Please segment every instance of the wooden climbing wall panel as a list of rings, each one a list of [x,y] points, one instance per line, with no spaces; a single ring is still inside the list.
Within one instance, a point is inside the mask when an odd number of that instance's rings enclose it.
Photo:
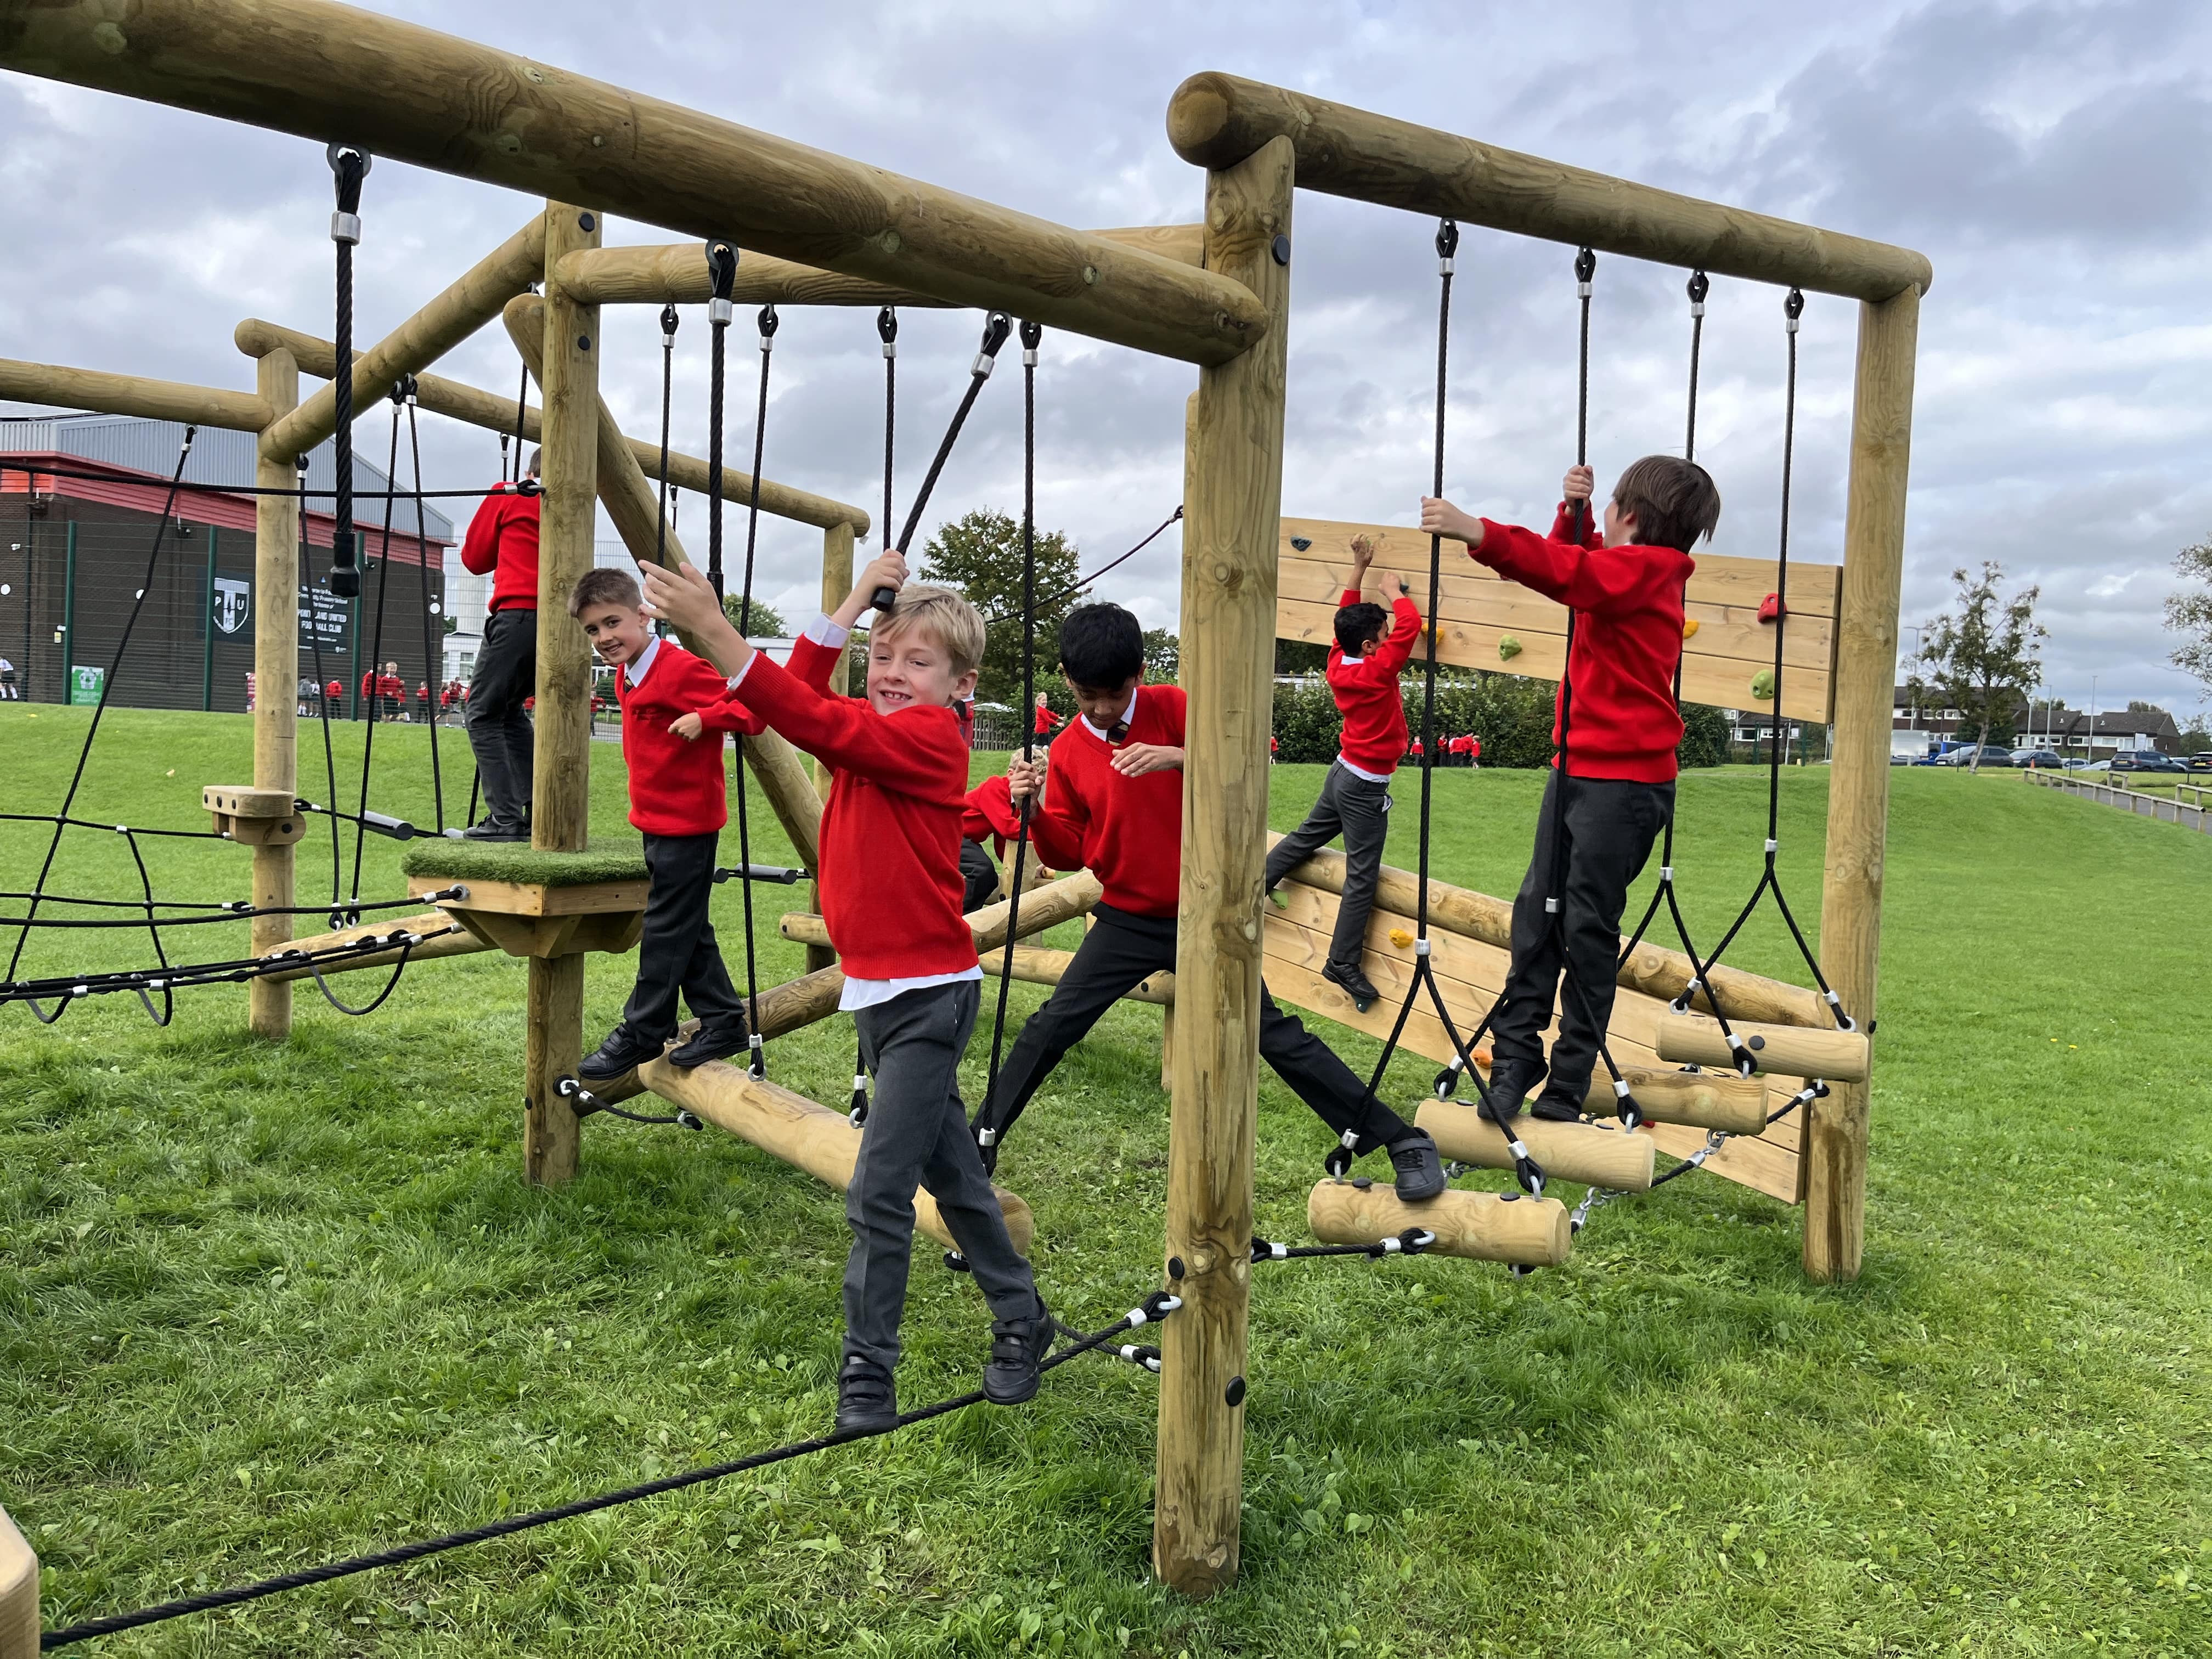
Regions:
[[[1685,642],[1682,700],[1731,709],[1771,713],[1773,701],[1754,696],[1754,678],[1773,666],[1774,625],[1758,620],[1759,603],[1776,588],[1776,563],[1702,553],[1688,586],[1686,614],[1698,627]],[[1447,542],[1444,550],[1438,653],[1442,664],[1557,679],[1564,664],[1566,609],[1476,564],[1459,544]],[[1351,539],[1363,532],[1375,539],[1377,570],[1402,574],[1425,610],[1430,551],[1429,537],[1406,527],[1286,517],[1280,523],[1278,636],[1325,645],[1333,640],[1333,619],[1351,568]],[[1790,566],[1782,691],[1785,719],[1830,724],[1842,567],[1793,561]],[[1501,642],[1510,639],[1520,649],[1501,655]]]

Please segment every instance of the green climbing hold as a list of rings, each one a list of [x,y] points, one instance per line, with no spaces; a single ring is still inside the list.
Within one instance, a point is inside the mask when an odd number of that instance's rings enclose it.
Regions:
[[[1510,635],[1504,635],[1498,640],[1498,649],[1501,659],[1509,660],[1520,654],[1523,647],[1516,637]]]
[[[1776,678],[1772,669],[1762,669],[1753,678],[1751,683],[1751,693],[1754,699],[1761,701],[1770,700],[1774,696],[1776,687]]]

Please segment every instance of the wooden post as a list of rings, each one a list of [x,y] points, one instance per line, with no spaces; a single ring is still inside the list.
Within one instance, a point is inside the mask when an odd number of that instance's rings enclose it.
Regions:
[[[1153,1568],[1161,1580],[1189,1595],[1206,1596],[1233,1583],[1238,1566],[1245,1355],[1250,1266],[1270,709],[1281,484],[1294,149],[1287,138],[1275,138],[1240,164],[1208,175],[1205,237],[1206,267],[1249,288],[1261,301],[1267,325],[1257,345],[1236,360],[1201,371],[1187,434],[1186,517],[1182,609],[1188,715],[1176,980],[1181,1037],[1175,1046],[1166,1232],[1170,1287],[1185,1304],[1164,1326]]]
[[[1890,769],[1888,762],[1903,562],[1919,292],[1909,288],[1887,301],[1862,305],[1844,540],[1843,587],[1836,667],[1834,750],[1831,775],[1820,939],[1822,972],[1863,1030],[1876,1016],[1880,933]],[[1868,1083],[1838,1084],[1808,1107],[1800,1164],[1806,1206],[1802,1266],[1808,1277],[1822,1282],[1855,1279],[1863,1255],[1869,1097]]]
[[[544,219],[546,287],[543,375],[544,427],[532,843],[536,851],[583,850],[588,836],[591,670],[588,644],[566,608],[574,584],[592,566],[599,420],[598,310],[568,301],[550,274],[560,254],[599,243],[599,214],[561,203],[548,202]],[[566,1182],[576,1173],[580,1136],[573,1108],[555,1091],[559,1077],[573,1073],[581,1054],[584,957],[575,953],[528,963],[526,1070],[526,1168],[530,1181],[548,1186]]]
[[[40,1650],[40,1573],[38,1558],[4,1510],[0,1509],[0,1659],[35,1659]]]
[[[255,702],[252,718],[255,787],[290,792],[296,788],[300,503],[296,495],[279,493],[257,496],[254,614]],[[254,846],[252,874],[253,902],[263,912],[252,920],[250,935],[253,955],[270,955],[293,936],[293,917],[277,913],[295,903],[295,848],[289,842]],[[259,978],[249,981],[249,1026],[255,1036],[278,1042],[289,1037],[294,1012],[291,984]],[[291,353],[280,348],[257,360],[257,391],[276,423],[298,403],[299,371]],[[288,490],[297,487],[295,458],[274,456],[257,450],[256,484],[264,489]],[[349,681],[358,674],[358,663],[345,671]]]
[[[830,527],[824,531],[821,577],[821,609],[824,615],[833,614],[850,592],[854,579],[855,531],[850,523]],[[850,653],[842,655],[831,674],[830,690],[839,696],[848,692],[850,684]],[[806,947],[805,962],[809,972],[830,966],[837,960],[833,949],[810,945]],[[832,769],[817,757],[812,765],[817,790],[826,803],[832,781]],[[819,882],[809,885],[811,908],[818,914],[822,908]]]

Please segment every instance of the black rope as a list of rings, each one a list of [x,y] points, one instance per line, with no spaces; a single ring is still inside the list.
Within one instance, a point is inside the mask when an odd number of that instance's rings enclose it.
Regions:
[[[41,1650],[49,1650],[159,1622],[240,1604],[373,1570],[388,1567],[789,1461],[948,1415],[982,1402],[986,1397],[980,1389],[906,1412],[882,1427],[842,1431],[454,1532],[258,1581],[243,1586],[179,1600],[42,1633]],[[1048,1371],[1103,1345],[1121,1333],[1163,1319],[1181,1305],[1179,1298],[1156,1291],[1140,1308],[1042,1360],[1039,1371]]]
[[[325,759],[326,788],[331,801],[337,799],[331,705],[325,676],[327,671],[322,652],[319,615],[313,602],[312,550],[308,538],[308,520],[304,500],[309,457],[304,454],[295,457],[295,472],[301,498],[297,514],[300,528],[298,591],[309,597],[308,618],[311,652],[319,691],[317,706]],[[332,866],[331,927],[343,926],[343,915],[337,908],[342,890],[342,842],[337,815],[333,808],[331,824],[331,843]],[[334,530],[334,538],[342,533]]]
[[[92,996],[129,991],[148,1002],[148,994],[227,983],[241,983],[274,975],[305,971],[320,980],[319,968],[349,957],[394,951],[408,953],[424,942],[462,931],[454,925],[416,935],[399,929],[388,935],[368,934],[355,940],[310,951],[289,950],[271,954],[156,969],[118,970],[22,981],[0,981],[0,1006],[18,1001],[28,1006],[41,1024],[52,1024],[72,1002]],[[325,983],[324,993],[340,1011],[354,1015],[371,1012],[390,994],[392,984],[365,1007],[353,1008],[331,997]],[[51,1016],[38,1006],[38,999],[59,998],[60,1005]]]
[[[302,490],[294,487],[180,481],[176,488],[181,496],[215,495],[258,497],[306,495],[312,498],[332,497],[340,493],[335,489],[317,488]],[[423,490],[396,489],[369,490],[356,489],[348,493],[355,502],[397,497],[402,499],[481,499],[510,492],[512,487],[503,482],[489,488]],[[130,482],[129,478],[118,478],[117,471],[75,468],[42,462],[32,466],[17,465],[0,467],[0,474],[21,473],[27,478],[53,477],[112,484]]]
[[[71,817],[65,814],[40,814],[0,811],[0,822],[35,823],[53,825],[87,828],[123,834],[186,839],[229,839],[223,833],[212,830],[189,830],[131,826]],[[27,894],[0,896],[32,896]]]
[[[420,488],[422,476],[419,435],[417,383],[413,374],[403,380],[414,484],[422,641],[423,678],[420,684],[426,693],[431,690],[430,674],[436,672],[441,691],[444,684],[442,645],[434,645],[434,638],[442,641],[443,628],[434,629],[425,507]],[[440,704],[434,694],[423,701],[430,727],[429,744],[435,823],[438,834],[443,836],[447,828],[438,736]]]
[[[335,527],[329,589],[334,596],[352,599],[360,593],[360,577],[352,538],[355,487],[351,428],[354,421],[356,368],[353,350],[353,250],[362,236],[359,208],[362,184],[372,164],[367,152],[333,142],[325,152],[335,179],[337,208],[331,222],[336,258],[333,398],[334,401]]]
[[[659,319],[662,331],[664,359],[658,485],[655,563],[665,569],[668,564],[667,551],[673,349],[680,317],[673,303],[665,305]]]
[[[390,588],[391,538],[396,501],[388,496],[385,504],[379,564],[380,575],[372,630],[369,673],[374,676],[361,770],[351,880],[351,896],[359,897],[376,732],[384,714],[382,631]],[[410,379],[395,384],[391,394],[392,418],[387,477],[396,477],[402,410]],[[399,689],[404,704],[405,689],[402,679]]]
[[[1183,506],[1179,503],[1170,514],[1133,547],[1075,582],[1030,605],[1025,612],[1020,609],[983,619],[987,629],[1025,615],[1032,617],[1062,600],[1091,587],[1109,573],[1143,550],[1185,514]]]
[[[1255,1264],[1262,1261],[1363,1255],[1379,1260],[1392,1255],[1417,1255],[1436,1243],[1436,1235],[1428,1229],[1413,1228],[1371,1243],[1319,1245],[1291,1247],[1255,1235],[1250,1243],[1250,1260]]]
[[[765,1047],[759,1020],[757,949],[756,941],[749,822],[749,766],[744,736],[740,732],[735,739],[733,770],[740,857],[739,882],[745,949],[748,1071],[756,1079],[766,1078]],[[752,465],[752,485],[748,502],[745,556],[739,603],[738,630],[742,637],[750,635],[750,616],[755,574],[770,368],[779,319],[773,303],[763,307],[757,316],[760,361]]]
[[[884,443],[883,472],[884,507],[878,532],[888,550],[893,521],[893,483],[896,444],[896,346],[899,327],[896,307],[886,306],[879,310],[877,324],[884,365]],[[869,1110],[868,1077],[865,1050],[856,1026],[853,1085],[848,1118],[856,1127],[865,1125]]]
[[[910,509],[894,550],[902,554],[908,551],[932,494],[968,416],[994,366],[996,355],[1012,332],[1012,320],[1005,313],[994,312],[988,314],[977,356],[971,367],[971,379],[954,413]],[[876,610],[887,609],[891,602],[887,591],[879,589],[874,598]]]

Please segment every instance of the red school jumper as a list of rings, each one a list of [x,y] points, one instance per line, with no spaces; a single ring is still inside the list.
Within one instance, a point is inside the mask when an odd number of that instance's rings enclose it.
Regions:
[[[1485,541],[1469,555],[1499,574],[1565,605],[1577,612],[1575,649],[1561,692],[1572,695],[1568,714],[1568,769],[1577,777],[1659,783],[1674,781],[1684,726],[1672,688],[1681,650],[1685,586],[1696,565],[1689,555],[1674,548],[1638,544],[1606,548],[1594,527],[1580,545],[1572,540],[1575,514],[1563,502],[1549,538],[1485,520]]]
[[[478,575],[496,573],[489,609],[495,612],[506,608],[536,609],[538,602],[541,494],[520,495],[510,486],[503,486],[483,501],[471,520],[460,553],[465,569]]]
[[[764,725],[731,695],[724,678],[702,659],[665,638],[659,642],[640,684],[631,684],[627,663],[617,673],[617,692],[623,715],[622,749],[629,776],[629,823],[645,834],[672,836],[715,834],[726,822],[723,733],[758,733]],[[704,729],[700,738],[688,742],[668,730],[673,720],[692,712],[702,715]]]
[[[1340,645],[1331,643],[1325,678],[1344,721],[1339,750],[1343,760],[1369,773],[1389,776],[1407,752],[1407,730],[1399,678],[1420,634],[1420,613],[1410,598],[1401,593],[1393,603],[1394,625],[1389,634],[1361,658],[1347,658]],[[1340,607],[1361,604],[1359,589],[1346,589]]]
[[[844,651],[803,637],[794,644],[787,670],[757,651],[740,680],[744,701],[770,727],[834,769],[834,778],[820,827],[820,884],[824,921],[847,974],[855,979],[887,980],[957,974],[976,966],[979,959],[962,909],[964,884],[958,862],[970,757],[957,714],[950,707],[916,704],[884,716],[864,698],[834,696],[826,686]]]
[[[1046,707],[1036,707],[1032,736],[1049,735],[1060,722],[1060,717]]]
[[[1130,779],[1114,770],[1110,759],[1115,749],[1078,717],[1052,745],[1043,804],[1031,817],[1031,839],[1044,866],[1055,870],[1090,869],[1103,884],[1103,902],[1129,914],[1148,917],[1173,916],[1178,910],[1183,775],[1174,768]],[[1126,743],[1179,747],[1184,744],[1187,699],[1180,686],[1139,684],[1128,715]]]

